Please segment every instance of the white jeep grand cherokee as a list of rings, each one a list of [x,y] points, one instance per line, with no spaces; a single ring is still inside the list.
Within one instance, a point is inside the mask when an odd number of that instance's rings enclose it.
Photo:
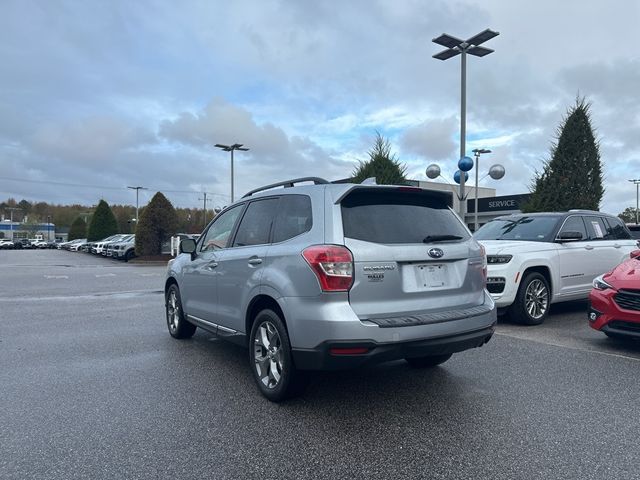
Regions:
[[[542,323],[547,315],[551,303],[587,298],[594,278],[610,270],[628,257],[630,252],[639,247],[624,223],[618,218],[601,212],[584,210],[572,210],[568,212],[556,213],[519,214],[499,217],[482,226],[473,236],[486,248],[488,267],[487,289],[491,294],[498,308],[519,323],[533,325]]]

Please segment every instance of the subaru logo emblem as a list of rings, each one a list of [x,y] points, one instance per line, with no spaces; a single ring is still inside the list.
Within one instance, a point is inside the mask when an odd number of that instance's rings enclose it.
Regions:
[[[444,253],[443,250],[442,250],[438,248],[433,248],[428,251],[428,255],[433,258],[439,258],[443,257]]]

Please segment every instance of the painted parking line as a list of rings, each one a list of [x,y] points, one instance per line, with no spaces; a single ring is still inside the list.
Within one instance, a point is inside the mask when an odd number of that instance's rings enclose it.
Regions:
[[[142,273],[144,274],[139,274],[139,276],[144,277],[158,277],[162,275],[158,273]]]
[[[67,279],[70,277],[66,275],[44,275],[44,278],[49,279]]]
[[[97,278],[108,277],[113,277],[117,275],[113,273],[108,273],[106,274],[95,274],[96,279]]]
[[[632,356],[616,353],[607,352],[586,348],[573,346],[559,343],[524,337],[522,336],[499,332],[495,332],[495,335],[500,336],[508,337],[540,344],[577,351],[585,353],[591,353],[611,357],[632,360],[640,362],[640,358]]]

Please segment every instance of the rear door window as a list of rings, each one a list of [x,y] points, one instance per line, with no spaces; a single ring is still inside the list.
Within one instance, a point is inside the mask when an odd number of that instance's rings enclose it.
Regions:
[[[278,208],[279,198],[271,198],[267,199],[254,201],[249,204],[238,228],[233,245],[235,247],[268,244],[272,227]]]
[[[281,197],[275,222],[273,229],[273,243],[281,242],[297,236],[310,230],[312,226],[312,215],[311,202],[309,197],[304,195],[285,195]]]
[[[585,216],[585,221],[589,234],[589,240],[603,240],[611,238],[609,233],[608,228],[601,217],[593,216]]]
[[[341,205],[344,235],[349,238],[377,243],[386,244],[424,243],[428,237],[447,236],[459,237],[450,241],[469,239],[470,235],[457,217],[441,199],[428,194],[427,192],[355,190],[342,201]]]

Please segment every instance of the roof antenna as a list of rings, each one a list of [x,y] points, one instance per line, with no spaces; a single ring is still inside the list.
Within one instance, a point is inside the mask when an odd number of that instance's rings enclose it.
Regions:
[[[360,183],[363,185],[377,185],[376,177],[371,177],[367,178]]]

